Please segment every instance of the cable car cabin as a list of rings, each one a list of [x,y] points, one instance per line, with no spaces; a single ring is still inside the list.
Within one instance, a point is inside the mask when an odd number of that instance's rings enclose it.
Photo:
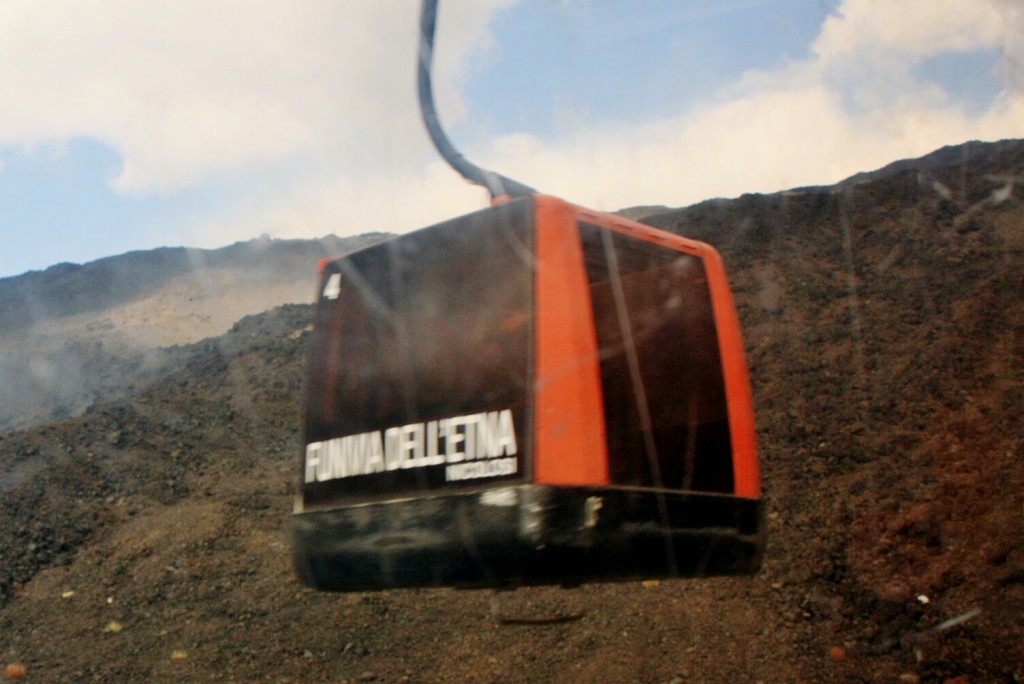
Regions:
[[[301,482],[293,528],[296,566],[302,581],[315,588],[341,591],[430,586],[487,587],[754,573],[763,550],[762,507],[750,391],[737,317],[720,258],[710,246],[615,217],[588,211],[548,196],[534,195],[513,200],[323,263],[308,373],[305,438]]]

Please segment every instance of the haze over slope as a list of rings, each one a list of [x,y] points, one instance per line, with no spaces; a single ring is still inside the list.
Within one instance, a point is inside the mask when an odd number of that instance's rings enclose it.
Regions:
[[[123,371],[134,390],[115,399],[96,401],[80,416],[0,434],[0,661],[25,663],[34,681],[99,681],[724,682],[751,681],[1007,682],[1024,680],[1024,424],[1024,140],[953,147],[830,187],[713,201],[647,216],[646,222],[715,243],[730,270],[751,367],[768,507],[768,549],[763,570],[754,579],[723,579],[522,590],[497,598],[501,614],[531,617],[578,617],[542,627],[502,626],[490,619],[491,594],[440,590],[331,595],[301,589],[292,574],[285,528],[298,467],[303,362],[312,308],[296,304],[240,320],[227,334],[169,351],[148,375]]]
[[[0,394],[0,431],[40,420],[78,413],[96,398],[123,394],[140,379],[132,374],[151,372],[162,364],[160,348],[191,343],[226,332],[239,319],[283,304],[312,302],[316,263],[322,258],[347,252],[383,238],[379,233],[351,238],[325,237],[319,240],[272,240],[266,237],[214,250],[168,248],[124,254],[81,265],[60,264],[45,270],[0,280],[0,377],[5,378]]]

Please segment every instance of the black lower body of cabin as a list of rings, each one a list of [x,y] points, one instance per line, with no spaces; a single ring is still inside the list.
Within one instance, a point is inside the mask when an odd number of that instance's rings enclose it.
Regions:
[[[504,488],[389,501],[310,511],[295,516],[293,531],[297,571],[304,584],[323,590],[354,591],[428,586],[511,587],[535,584],[575,585],[595,581],[752,574],[760,564],[763,545],[759,537],[762,501],[722,495],[622,487],[563,487],[521,485]]]

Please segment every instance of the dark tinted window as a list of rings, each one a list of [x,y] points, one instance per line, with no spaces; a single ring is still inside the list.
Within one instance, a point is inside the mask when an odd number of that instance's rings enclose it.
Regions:
[[[664,487],[723,492],[733,491],[732,460],[722,370],[707,281],[701,259],[664,247],[582,223],[580,229],[591,289],[601,360],[601,376],[607,425],[610,477],[613,484]]]
[[[347,462],[343,469],[324,464],[318,477],[306,476],[307,504],[339,492],[370,495],[414,488],[447,486],[521,476],[530,372],[529,363],[532,334],[532,200],[503,205],[411,234],[330,263],[320,283],[327,296],[321,296],[311,352],[306,444],[322,442],[347,451],[322,455]],[[380,439],[389,450],[389,439],[402,440],[407,462],[378,469],[371,440]],[[348,436],[365,436],[359,446],[336,439]],[[514,424],[515,444],[510,444],[509,426]]]

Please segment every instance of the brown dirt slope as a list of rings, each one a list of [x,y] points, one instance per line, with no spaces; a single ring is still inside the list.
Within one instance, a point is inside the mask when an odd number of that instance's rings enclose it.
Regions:
[[[1010,141],[919,171],[911,166],[845,186],[711,202],[650,217],[647,222],[715,243],[729,266],[745,331],[754,385],[769,511],[766,565],[757,577],[520,590],[503,594],[435,590],[333,595],[304,590],[292,576],[285,532],[299,448],[301,377],[310,308],[294,305],[240,321],[228,335],[179,349],[171,369],[129,397],[95,404],[82,416],[0,436],[0,662],[26,665],[26,681],[507,682],[1011,682],[1024,680],[1024,292],[1024,142]],[[507,616],[573,618],[546,625],[499,625],[491,610]]]

